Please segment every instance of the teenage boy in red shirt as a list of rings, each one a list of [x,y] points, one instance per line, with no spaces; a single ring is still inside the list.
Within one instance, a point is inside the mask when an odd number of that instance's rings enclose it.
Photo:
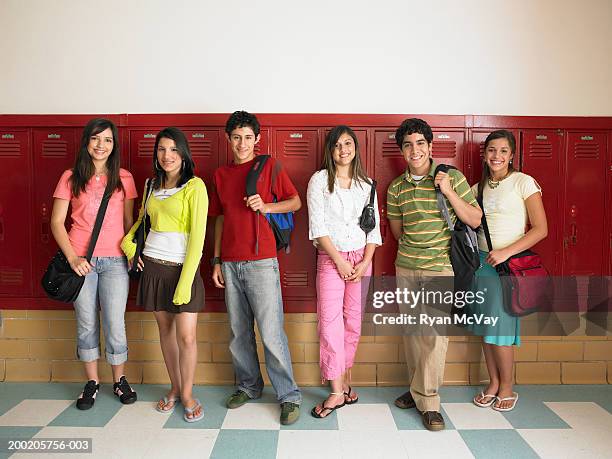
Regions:
[[[225,289],[225,300],[232,332],[230,349],[238,381],[238,388],[226,401],[227,408],[238,408],[251,399],[260,398],[264,384],[260,370],[254,331],[254,321],[256,321],[263,341],[267,371],[281,406],[280,422],[285,425],[294,423],[298,419],[301,394],[294,380],[288,342],[283,325],[283,307],[275,238],[264,214],[297,211],[302,205],[297,191],[279,162],[271,158],[265,164],[257,183],[258,194],[246,198],[246,178],[255,157],[254,148],[260,137],[260,125],[255,115],[242,111],[236,111],[229,118],[224,129],[233,154],[233,164],[218,168],[214,174],[208,215],[216,216],[214,253],[212,278],[216,287]]]

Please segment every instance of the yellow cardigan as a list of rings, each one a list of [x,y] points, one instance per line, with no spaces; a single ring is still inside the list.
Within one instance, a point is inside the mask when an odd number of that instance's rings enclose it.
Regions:
[[[186,304],[191,300],[191,289],[196,272],[199,267],[204,245],[208,208],[208,197],[204,182],[199,177],[193,177],[186,184],[184,188],[165,200],[160,200],[151,195],[147,204],[147,212],[151,221],[151,228],[157,232],[180,232],[188,235],[188,240],[185,258],[178,283],[173,298],[173,303],[177,305]],[[142,220],[144,209],[141,204],[138,219],[122,240],[121,247],[129,260],[135,256],[136,245],[133,241],[135,231]]]

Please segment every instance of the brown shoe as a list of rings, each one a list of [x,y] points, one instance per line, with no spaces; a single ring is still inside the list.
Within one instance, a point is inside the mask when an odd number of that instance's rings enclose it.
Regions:
[[[421,413],[423,425],[430,431],[440,431],[445,429],[445,422],[440,412],[436,411],[426,411]]]
[[[408,391],[396,399],[394,403],[399,408],[404,409],[408,409],[415,408],[416,404],[410,392],[411,391]]]

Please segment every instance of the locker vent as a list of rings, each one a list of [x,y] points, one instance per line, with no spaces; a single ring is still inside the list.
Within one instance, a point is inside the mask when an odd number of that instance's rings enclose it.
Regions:
[[[153,154],[153,152],[155,145],[155,141],[154,139],[152,140],[138,140],[137,155],[139,157],[146,157],[150,158]]]
[[[397,145],[394,140],[386,140],[382,142],[382,157],[402,157],[401,151]]]
[[[210,157],[212,154],[212,140],[204,138],[196,140],[192,138],[189,145],[193,156],[204,157]]]
[[[20,141],[4,141],[0,142],[0,157],[21,157],[21,148]]]
[[[535,158],[552,158],[553,154],[553,145],[549,142],[541,141],[539,142],[530,142],[529,144],[528,157]]]
[[[283,275],[283,286],[288,287],[308,287],[309,283],[308,282],[308,271],[286,271]]]
[[[283,151],[286,156],[299,157],[303,157],[307,158],[309,156],[310,146],[310,142],[307,140],[300,140],[291,138],[293,139],[286,139],[283,144]]]
[[[432,141],[432,157],[452,158],[456,157],[457,149],[456,142],[452,140],[443,140],[445,141],[437,140]]]
[[[576,143],[574,147],[574,158],[597,159],[599,158],[599,143],[592,143],[586,144],[580,143]]]
[[[0,285],[23,285],[23,269],[15,269],[3,267],[0,270]]]
[[[42,142],[42,157],[51,158],[57,158],[66,157],[68,154],[68,142],[61,140],[46,140]]]

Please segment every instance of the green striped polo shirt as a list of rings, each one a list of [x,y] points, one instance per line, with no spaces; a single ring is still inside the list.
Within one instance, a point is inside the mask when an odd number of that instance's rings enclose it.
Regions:
[[[412,179],[408,169],[403,174],[392,181],[387,191],[387,215],[390,220],[402,220],[402,234],[398,243],[398,251],[395,263],[398,266],[409,269],[420,269],[438,271],[451,267],[449,256],[451,234],[447,224],[438,208],[434,184],[434,172],[437,164],[433,161],[427,176],[418,182]],[[456,169],[449,169],[449,175],[451,186],[460,197],[471,205],[476,206],[476,200],[470,187],[464,175]],[[451,218],[454,222],[456,218],[454,211],[447,199],[447,204]]]

